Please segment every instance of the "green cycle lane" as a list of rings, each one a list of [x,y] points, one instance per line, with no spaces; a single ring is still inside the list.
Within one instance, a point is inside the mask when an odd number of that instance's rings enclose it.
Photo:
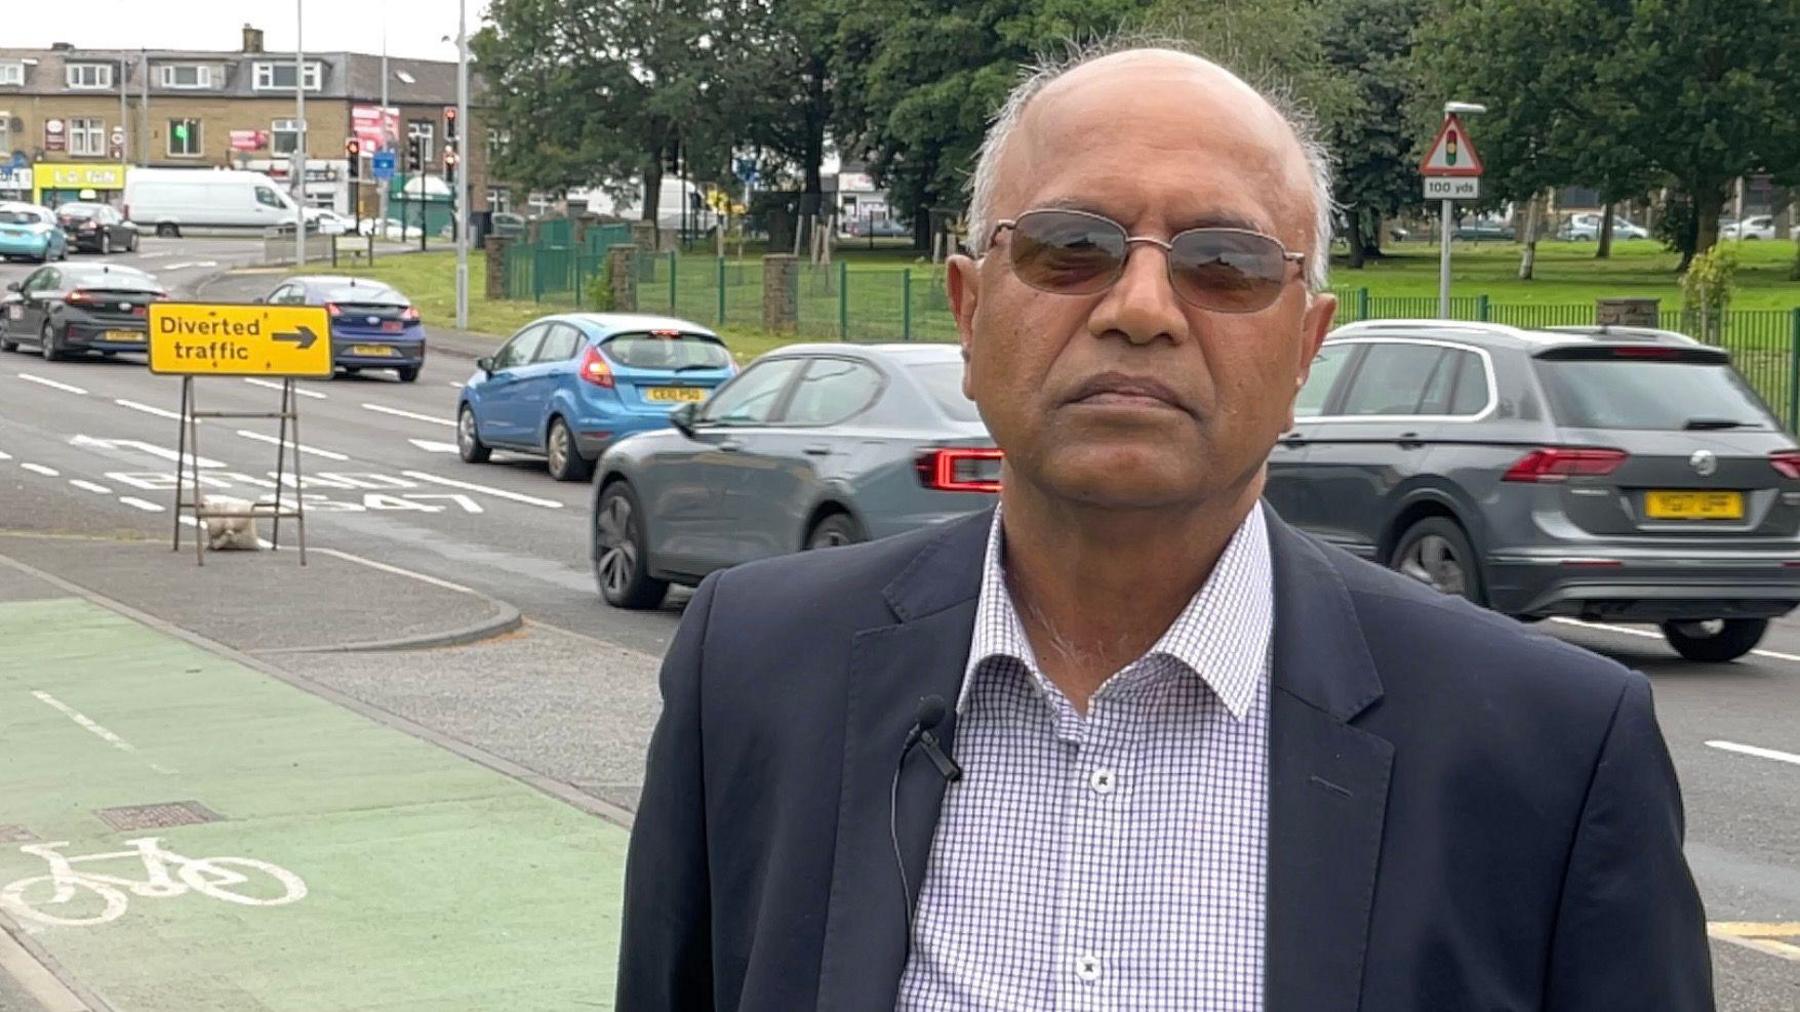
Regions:
[[[0,920],[43,947],[63,972],[109,1006],[122,1010],[567,1009],[611,1007],[626,833],[483,766],[85,600],[63,598],[0,603]]]

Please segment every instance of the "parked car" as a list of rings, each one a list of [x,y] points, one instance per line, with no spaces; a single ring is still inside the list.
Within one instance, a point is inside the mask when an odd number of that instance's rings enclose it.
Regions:
[[[1296,402],[1297,425],[1272,452],[1267,497],[1282,517],[1331,543],[1502,613],[1529,620],[1553,616],[1659,624],[1668,643],[1689,659],[1726,662],[1754,648],[1771,620],[1800,603],[1800,449],[1731,366],[1728,353],[1669,332],[1626,328],[1559,328],[1532,331],[1491,324],[1370,320],[1330,333]]]
[[[127,174],[124,202],[124,216],[142,228],[154,229],[157,236],[179,236],[184,228],[263,228],[286,225],[291,229],[300,211],[293,199],[265,174],[250,171],[197,168],[134,168]]]
[[[496,236],[517,238],[525,235],[527,231],[526,219],[522,215],[508,212],[495,212],[491,217],[491,234]]]
[[[1465,219],[1454,226],[1453,237],[1458,240],[1473,241],[1515,241],[1516,233],[1512,225],[1494,219],[1470,217]]]
[[[1558,238],[1568,241],[1597,241],[1604,220],[1602,215],[1597,213],[1577,213],[1565,220],[1558,230]],[[1628,221],[1616,214],[1613,218],[1613,236],[1614,240],[1631,239],[1646,239],[1650,236],[1647,230]]]
[[[890,218],[880,218],[871,220],[854,219],[846,223],[845,234],[853,238],[888,238],[911,237],[913,233],[908,225]]]
[[[955,345],[794,345],[762,357],[702,405],[682,405],[672,417],[673,427],[620,441],[600,458],[591,518],[591,554],[602,599],[622,608],[657,608],[671,583],[693,585],[713,570],[794,551],[842,545],[942,522],[990,506],[999,489],[1001,456],[972,403],[962,392],[963,362]]]
[[[640,314],[575,313],[547,316],[523,327],[494,356],[477,361],[478,370],[465,384],[458,405],[458,446],[464,462],[485,463],[494,449],[544,454],[552,477],[569,481],[587,480],[602,452],[614,441],[632,433],[668,427],[672,410],[683,404],[701,401],[736,372],[729,350],[712,330],[685,320]]]
[[[56,361],[77,353],[96,351],[107,355],[144,351],[147,343],[147,314],[149,303],[168,297],[168,293],[153,276],[131,267],[91,262],[47,265],[6,286],[7,294],[0,298],[0,351],[13,352],[22,344],[34,345],[45,360]]]
[[[307,207],[303,212],[308,229],[323,235],[333,236],[351,234],[356,231],[355,222],[349,217],[330,209]]]
[[[353,374],[369,368],[394,370],[402,382],[415,382],[425,362],[426,340],[420,313],[406,296],[385,283],[357,277],[323,275],[287,278],[262,301],[272,304],[324,306],[328,314],[334,366]]]
[[[0,202],[0,261],[22,256],[43,264],[50,259],[67,259],[67,238],[52,212],[39,205],[15,202]]]
[[[98,203],[76,202],[61,205],[54,210],[70,249],[86,250],[108,255],[115,249],[135,251],[138,245],[138,230],[110,205]]]
[[[1720,228],[1719,238],[1729,240],[1737,239],[1746,240],[1774,240],[1776,236],[1773,215],[1753,215],[1738,221],[1723,223]]]

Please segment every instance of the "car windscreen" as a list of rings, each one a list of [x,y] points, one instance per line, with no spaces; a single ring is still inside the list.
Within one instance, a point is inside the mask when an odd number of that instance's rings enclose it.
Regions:
[[[730,354],[722,344],[707,336],[687,333],[668,334],[622,333],[607,339],[603,345],[606,355],[619,365],[630,368],[684,370],[696,371],[727,368],[731,361]]]
[[[0,209],[0,224],[28,225],[41,223],[41,219],[35,211],[21,210]]]
[[[99,208],[94,205],[70,204],[58,207],[57,212],[60,216],[78,219],[85,219],[95,217],[99,212]]]
[[[1768,430],[1774,427],[1764,406],[1728,363],[1618,357],[1571,359],[1537,359],[1534,366],[1549,398],[1553,415],[1561,426],[1577,428],[1674,431],[1710,429]]]
[[[391,305],[405,306],[409,304],[407,298],[392,288],[384,285],[359,283],[355,285],[341,284],[315,286],[313,293],[326,302],[340,303]]]
[[[65,283],[71,287],[126,291],[161,291],[161,286],[154,278],[141,272],[124,269],[105,269],[64,267]]]
[[[961,362],[917,362],[909,365],[908,370],[925,388],[936,403],[955,421],[976,422],[981,420],[976,404],[964,395],[963,386],[964,367]]]

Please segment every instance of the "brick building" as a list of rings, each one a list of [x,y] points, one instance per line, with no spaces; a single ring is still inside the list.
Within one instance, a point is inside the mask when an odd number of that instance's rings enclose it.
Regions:
[[[420,138],[429,176],[443,175],[448,108],[456,105],[456,63],[389,57],[388,114],[381,115],[382,57],[346,52],[307,52],[304,73],[308,157],[303,190],[296,191],[291,178],[297,136],[294,53],[264,52],[261,30],[245,25],[241,51],[92,50],[61,44],[45,49],[0,48],[0,197],[63,202],[90,188],[98,198],[118,203],[130,167],[243,168],[266,172],[312,205],[373,216],[378,198],[370,161],[383,127],[394,134],[402,172],[408,138]],[[486,130],[472,97],[470,123],[459,129],[460,171],[468,173],[474,212],[489,209]],[[351,186],[345,141],[360,134],[364,140],[358,186]],[[443,189],[428,180],[428,193]]]

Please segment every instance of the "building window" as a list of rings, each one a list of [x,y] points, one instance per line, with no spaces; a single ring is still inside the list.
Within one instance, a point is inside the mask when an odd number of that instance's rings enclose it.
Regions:
[[[24,86],[24,64],[20,62],[0,62],[0,86]]]
[[[295,90],[295,65],[291,62],[259,62],[254,65],[253,87],[257,90]],[[322,69],[321,64],[315,61],[305,63],[305,91],[319,91]]]
[[[272,125],[271,151],[277,155],[292,155],[299,149],[299,120],[288,118],[273,120]]]
[[[487,193],[487,199],[489,210],[500,214],[511,210],[510,192],[503,188],[488,188]]]
[[[69,154],[77,156],[101,156],[105,154],[105,130],[103,120],[95,118],[76,118],[69,121],[68,136]]]
[[[419,141],[419,154],[422,162],[421,171],[428,169],[433,162],[435,154],[433,143],[434,137],[434,125],[428,121],[409,121],[407,134],[409,139],[408,152],[411,150],[410,140],[416,137]]]
[[[68,87],[74,89],[107,89],[113,86],[113,67],[109,64],[71,64],[66,66],[66,82]]]
[[[201,122],[197,119],[177,119],[169,121],[168,152],[171,157],[196,157],[202,154]]]
[[[9,152],[13,150],[12,139],[10,132],[10,113],[0,109],[0,152]]]
[[[212,87],[212,67],[204,65],[164,65],[159,68],[161,85],[166,88],[177,89],[204,89]]]

